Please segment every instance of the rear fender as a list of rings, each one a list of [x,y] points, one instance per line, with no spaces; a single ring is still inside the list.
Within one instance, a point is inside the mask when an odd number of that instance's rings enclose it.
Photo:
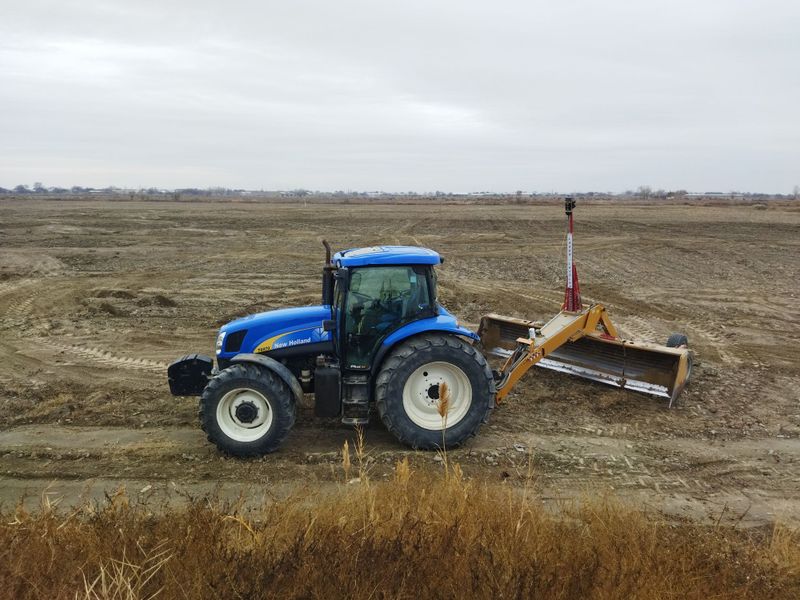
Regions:
[[[446,313],[434,317],[418,320],[407,324],[399,328],[386,337],[382,344],[382,351],[386,346],[390,347],[410,337],[423,333],[433,332],[440,333],[449,333],[469,338],[475,341],[479,341],[479,336],[470,330],[460,326],[452,315]]]
[[[235,356],[231,359],[231,363],[238,363],[255,364],[267,369],[274,373],[289,386],[295,398],[296,402],[301,402],[303,398],[303,393],[302,388],[299,382],[292,372],[284,365],[278,361],[270,357],[261,354],[243,353]]]
[[[401,342],[415,336],[427,333],[441,333],[462,336],[474,341],[480,341],[479,336],[470,330],[458,325],[454,317],[448,314],[412,322],[396,330],[385,339],[374,358],[371,371],[373,381],[377,376],[384,360],[388,353]],[[370,400],[374,391],[373,386],[370,386]]]

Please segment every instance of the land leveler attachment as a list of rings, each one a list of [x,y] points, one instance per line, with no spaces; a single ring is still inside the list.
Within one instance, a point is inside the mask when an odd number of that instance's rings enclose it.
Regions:
[[[670,407],[685,386],[691,373],[693,354],[686,346],[686,337],[679,334],[671,336],[667,345],[627,340],[620,337],[603,305],[595,303],[585,308],[581,301],[572,245],[574,200],[567,198],[565,205],[567,220],[567,281],[564,304],[561,311],[547,323],[491,314],[482,317],[478,332],[485,352],[506,358],[496,382],[496,401],[501,402],[521,377],[534,365],[544,368],[567,373],[618,387],[668,398]]]

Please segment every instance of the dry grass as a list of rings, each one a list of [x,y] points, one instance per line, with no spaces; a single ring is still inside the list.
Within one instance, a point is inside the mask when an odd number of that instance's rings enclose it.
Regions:
[[[798,533],[782,528],[760,536],[731,529],[665,523],[645,513],[628,510],[608,501],[588,501],[555,514],[542,508],[534,492],[464,480],[456,464],[446,477],[413,472],[406,459],[397,465],[393,482],[372,483],[362,465],[363,445],[356,444],[359,480],[346,479],[331,495],[311,494],[265,505],[257,511],[245,511],[241,504],[223,504],[200,498],[181,508],[131,506],[123,492],[110,497],[103,506],[87,506],[68,515],[46,502],[33,514],[20,509],[3,515],[0,527],[0,595],[4,598],[272,598],[539,598],[797,598],[800,593],[800,557]],[[342,466],[350,477],[350,460]]]

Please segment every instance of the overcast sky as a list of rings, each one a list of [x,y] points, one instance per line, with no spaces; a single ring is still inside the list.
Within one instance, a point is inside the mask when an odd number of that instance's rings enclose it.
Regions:
[[[696,191],[760,191],[788,193],[800,182],[800,4],[797,0],[541,1],[349,1],[345,0],[228,2],[115,0],[4,0],[0,9],[0,187],[42,181],[46,186],[207,187],[286,189],[420,191],[621,191],[639,186]]]

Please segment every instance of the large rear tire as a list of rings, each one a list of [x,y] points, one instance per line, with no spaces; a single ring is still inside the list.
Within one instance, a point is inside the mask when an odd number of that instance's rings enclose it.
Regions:
[[[295,422],[295,401],[290,389],[277,375],[262,367],[251,364],[234,364],[216,375],[205,388],[200,400],[200,415],[201,425],[209,440],[225,453],[235,456],[244,457],[261,455],[276,451]]]
[[[494,406],[495,389],[491,371],[483,355],[471,345],[455,335],[441,334],[425,334],[401,343],[386,359],[376,380],[376,403],[379,415],[387,428],[403,443],[417,449],[440,449],[443,443],[449,448],[457,446],[476,434]],[[442,383],[446,383],[450,392],[449,406],[445,419],[439,413],[439,393]]]

